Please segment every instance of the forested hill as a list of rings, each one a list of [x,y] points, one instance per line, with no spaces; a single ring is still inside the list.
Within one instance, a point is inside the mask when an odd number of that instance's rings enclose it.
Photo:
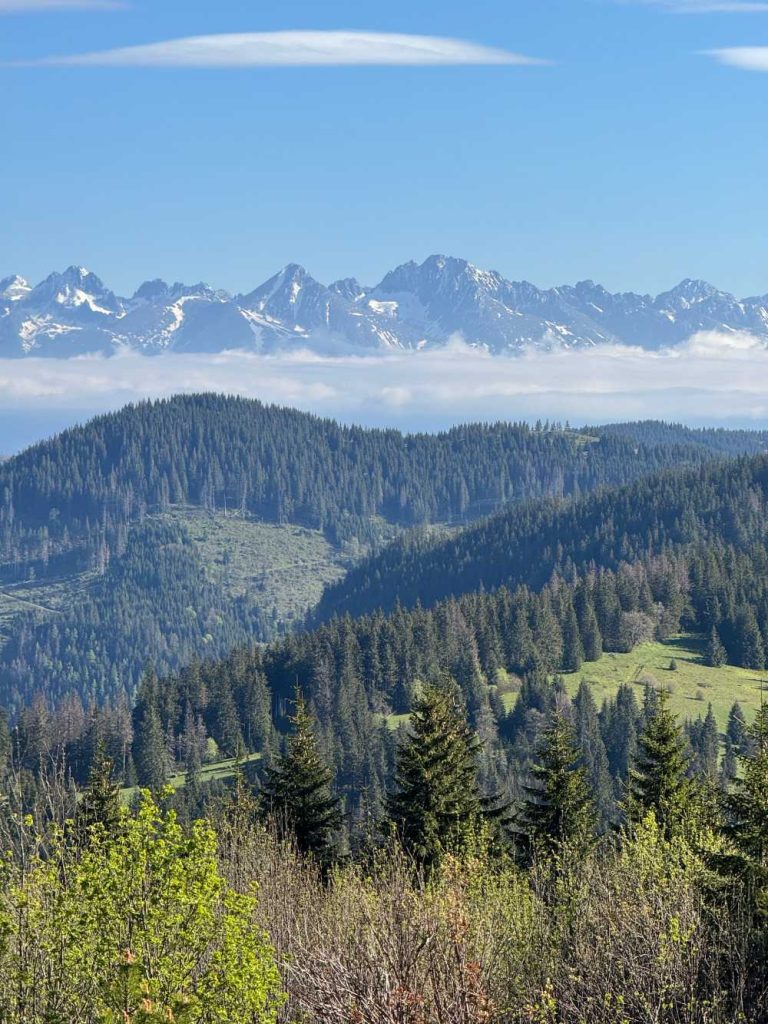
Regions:
[[[198,394],[127,407],[27,450],[0,466],[0,702],[14,714],[40,691],[54,704],[75,692],[86,702],[105,702],[122,695],[131,698],[147,658],[164,674],[198,657],[222,656],[237,643],[264,641],[289,628],[320,597],[323,581],[334,581],[363,554],[409,528],[436,523],[458,526],[509,504],[540,498],[563,499],[622,484],[669,466],[700,466],[723,455],[721,440],[710,445],[676,427],[663,427],[661,439],[575,431],[555,425],[496,424],[463,426],[432,436],[348,427],[304,413],[237,398]],[[756,437],[739,434],[732,447],[751,451]],[[397,549],[382,565],[397,565]],[[417,553],[421,540],[404,550]]]
[[[768,452],[768,431],[731,430],[720,428],[696,428],[659,421],[641,421],[603,425],[598,428],[584,428],[584,434],[603,437],[610,436],[625,438],[647,445],[684,445],[703,448],[708,452],[731,456],[758,454]]]
[[[367,543],[376,536],[375,518],[405,527],[432,522],[459,522],[485,515],[506,503],[547,495],[564,496],[623,483],[669,465],[696,464],[721,452],[721,445],[694,443],[678,428],[668,428],[661,439],[645,441],[615,433],[586,435],[547,426],[534,429],[522,424],[469,425],[436,435],[404,435],[398,432],[348,427],[298,411],[264,405],[256,401],[199,394],[133,406],[99,418],[31,448],[0,466],[0,579],[25,579],[31,564],[37,573],[102,566],[109,556],[125,548],[127,525],[174,504],[233,510],[275,523],[293,523],[324,531],[335,544],[353,538]],[[733,448],[748,453],[756,442],[749,434],[737,436]]]
[[[722,726],[729,703],[742,699],[755,708],[768,648],[768,558],[764,544],[742,550],[721,541],[692,544],[691,548],[580,576],[568,583],[557,577],[537,592],[525,587],[469,594],[424,608],[336,618],[314,630],[295,633],[264,647],[241,647],[222,660],[193,661],[180,672],[161,680],[150,670],[140,686],[132,720],[125,701],[88,715],[77,698],[68,698],[52,714],[41,699],[19,713],[15,740],[27,768],[52,760],[63,748],[80,781],[86,780],[93,753],[103,742],[128,782],[160,788],[171,775],[199,773],[202,759],[249,753],[269,760],[279,745],[296,685],[300,684],[315,717],[324,755],[333,768],[355,829],[380,812],[383,795],[391,787],[396,725],[403,723],[424,683],[455,684],[484,749],[479,764],[487,792],[518,792],[551,710],[567,708],[566,691],[577,696],[570,710],[605,822],[615,819],[635,755],[644,713],[637,701],[644,694],[645,711],[656,687],[664,686],[683,706],[693,769],[714,779],[719,770],[719,736],[711,704],[704,719],[705,701],[720,692],[718,711]],[[599,712],[587,682],[604,652],[625,656],[653,640],[670,641],[661,679],[649,672],[621,674]],[[678,694],[676,654],[678,633],[694,634],[696,693]],[[724,695],[717,678],[726,670],[731,688]],[[637,655],[642,669],[647,655]]]
[[[589,568],[614,569],[621,563],[658,555],[670,549],[699,542],[731,544],[740,549],[765,542],[768,531],[768,456],[756,456],[689,469],[666,471],[614,490],[603,491],[575,500],[546,499],[518,505],[471,526],[449,538],[436,540],[421,532],[409,535],[352,569],[340,583],[327,589],[313,616],[316,622],[347,612],[358,614],[404,605],[431,604],[440,599],[478,590],[522,584],[537,588],[545,584],[556,570],[566,578]]]

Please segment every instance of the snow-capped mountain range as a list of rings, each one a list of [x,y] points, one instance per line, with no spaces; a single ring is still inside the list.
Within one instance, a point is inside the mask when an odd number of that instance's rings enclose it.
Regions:
[[[303,267],[290,265],[248,294],[235,295],[204,285],[169,285],[160,280],[145,282],[130,299],[115,295],[96,275],[78,266],[53,274],[34,287],[17,275],[0,280],[0,357],[46,356],[64,357],[129,349],[150,355],[165,352],[216,352],[239,349],[269,353],[307,347],[324,354],[371,353],[394,349],[413,350],[443,346],[455,337],[495,354],[514,353],[530,348],[551,349],[589,347],[605,343],[637,345],[651,350],[673,345],[702,330],[750,333],[768,343],[768,295],[740,300],[702,281],[686,280],[663,295],[613,294],[591,281],[541,291],[527,282],[511,283],[496,272],[480,270],[464,260],[434,255],[421,264],[409,262],[392,271],[374,288],[349,278],[326,286],[313,279]]]

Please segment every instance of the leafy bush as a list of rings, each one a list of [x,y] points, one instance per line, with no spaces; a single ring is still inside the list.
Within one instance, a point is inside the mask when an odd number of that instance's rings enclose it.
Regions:
[[[6,1024],[121,1024],[176,1020],[189,1024],[273,1024],[283,999],[274,954],[263,932],[254,926],[255,892],[236,893],[218,869],[216,835],[210,824],[200,821],[185,833],[171,812],[163,813],[146,793],[135,816],[125,812],[112,835],[98,825],[91,829],[85,848],[77,848],[59,830],[48,852],[38,848],[26,862],[6,860],[0,902],[2,941],[0,948],[0,1019]],[[31,818],[20,825],[32,830]]]

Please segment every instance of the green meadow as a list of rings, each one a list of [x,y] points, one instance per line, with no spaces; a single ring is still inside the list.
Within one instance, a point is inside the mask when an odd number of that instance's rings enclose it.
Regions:
[[[664,641],[642,644],[628,654],[605,653],[597,662],[584,664],[579,672],[568,674],[564,676],[570,695],[575,693],[583,678],[591,685],[598,704],[615,693],[619,686],[625,683],[636,687],[639,700],[647,683],[668,689],[672,709],[683,720],[687,718],[695,719],[704,714],[710,702],[721,729],[725,726],[730,708],[735,700],[741,704],[748,718],[753,717],[760,705],[762,688],[766,688],[766,699],[768,699],[768,674],[729,666],[714,669],[704,663],[705,641],[701,636],[681,635]]]

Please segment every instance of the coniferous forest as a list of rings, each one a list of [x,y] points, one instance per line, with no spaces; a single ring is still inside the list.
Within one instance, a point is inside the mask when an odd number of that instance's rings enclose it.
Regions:
[[[561,424],[467,426],[434,436],[363,430],[244,400],[194,396],[129,408],[67,432],[0,465],[3,618],[0,670],[0,1021],[15,1024],[154,1022],[339,1024],[764,1024],[768,1019],[768,697],[759,699],[768,675],[768,466],[764,435],[643,423],[577,429]],[[279,622],[263,601],[229,587],[227,558],[214,574],[180,509],[206,517],[311,530],[345,554],[344,573],[298,623]],[[709,699],[705,688],[681,716],[675,642],[690,637],[707,678],[744,679],[749,689]],[[621,675],[597,692],[592,673],[655,646],[670,652],[664,673]]]

